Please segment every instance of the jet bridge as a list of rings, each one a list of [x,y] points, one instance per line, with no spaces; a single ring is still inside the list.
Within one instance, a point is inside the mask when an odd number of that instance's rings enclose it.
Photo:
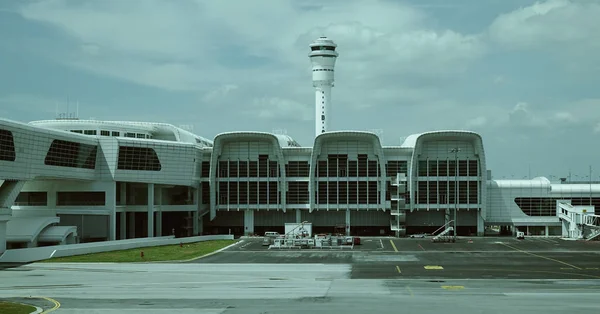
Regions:
[[[562,224],[562,236],[567,238],[592,240],[600,236],[600,216],[593,214],[595,210],[594,206],[575,206],[571,205],[569,200],[557,200],[557,215],[560,219]]]

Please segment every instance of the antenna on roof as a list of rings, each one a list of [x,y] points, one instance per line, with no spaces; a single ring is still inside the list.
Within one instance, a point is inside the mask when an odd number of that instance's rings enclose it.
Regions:
[[[75,118],[78,119],[79,117],[79,102],[77,99],[76,110],[76,114]]]

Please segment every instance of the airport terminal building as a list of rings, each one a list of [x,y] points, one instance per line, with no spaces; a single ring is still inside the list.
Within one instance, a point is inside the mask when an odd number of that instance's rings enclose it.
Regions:
[[[401,236],[432,232],[456,223],[457,235],[483,235],[492,231],[509,234],[518,228],[535,235],[563,235],[582,236],[575,230],[580,224],[600,228],[600,217],[582,217],[582,213],[594,213],[600,204],[600,184],[553,183],[542,177],[529,180],[494,180],[487,168],[483,139],[478,133],[457,130],[435,131],[411,135],[395,146],[383,146],[377,134],[360,131],[330,131],[331,90],[334,85],[335,61],[338,56],[335,43],[326,37],[320,37],[309,45],[315,101],[315,137],[311,147],[303,147],[287,135],[258,132],[234,132],[220,134],[210,140],[169,124],[160,123],[83,120],[68,118],[24,123],[0,119],[0,254],[7,248],[22,248],[48,245],[150,237],[165,235],[188,236],[203,234],[262,234],[266,231],[283,232],[286,222],[311,222],[314,233],[343,233],[351,235],[384,235]]]
[[[397,146],[382,146],[377,134],[357,131],[325,132],[317,136],[312,147],[302,147],[289,136],[257,132],[236,132],[220,134],[210,140],[168,124],[63,119],[22,123],[0,119],[0,237],[10,248],[159,236],[175,234],[179,236],[232,233],[238,235],[282,231],[286,222],[311,222],[315,233],[343,232],[354,235],[406,235],[432,232],[454,219],[455,209],[459,235],[484,235],[488,226],[503,226],[505,231],[518,227],[538,235],[561,235],[561,220],[557,211],[556,200],[568,200],[574,205],[590,205],[590,211],[600,206],[600,184],[551,183],[544,177],[528,180],[493,180],[487,166],[482,136],[468,131],[436,131],[412,135]]]

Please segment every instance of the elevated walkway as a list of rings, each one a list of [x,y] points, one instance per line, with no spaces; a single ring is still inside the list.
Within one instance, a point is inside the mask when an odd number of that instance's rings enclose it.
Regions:
[[[594,206],[572,206],[568,200],[559,200],[556,207],[557,215],[561,221],[562,225],[562,236],[566,238],[592,240],[600,236],[600,215],[593,214],[595,210]]]

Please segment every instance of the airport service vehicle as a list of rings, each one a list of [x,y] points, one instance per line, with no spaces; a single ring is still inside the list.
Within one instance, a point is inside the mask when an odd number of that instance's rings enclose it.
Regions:
[[[341,249],[346,248],[353,248],[354,245],[360,244],[360,238],[356,237],[326,234],[312,234],[312,225],[306,221],[301,223],[285,223],[285,229],[286,233],[283,235],[279,235],[274,239],[273,243],[269,245],[269,249],[274,248],[280,249],[325,248],[337,248]]]
[[[525,233],[521,231],[517,231],[517,239],[521,240],[525,238]]]
[[[277,232],[270,231],[266,231],[264,236],[262,245],[264,246],[268,246],[274,244],[274,240],[281,235]]]

